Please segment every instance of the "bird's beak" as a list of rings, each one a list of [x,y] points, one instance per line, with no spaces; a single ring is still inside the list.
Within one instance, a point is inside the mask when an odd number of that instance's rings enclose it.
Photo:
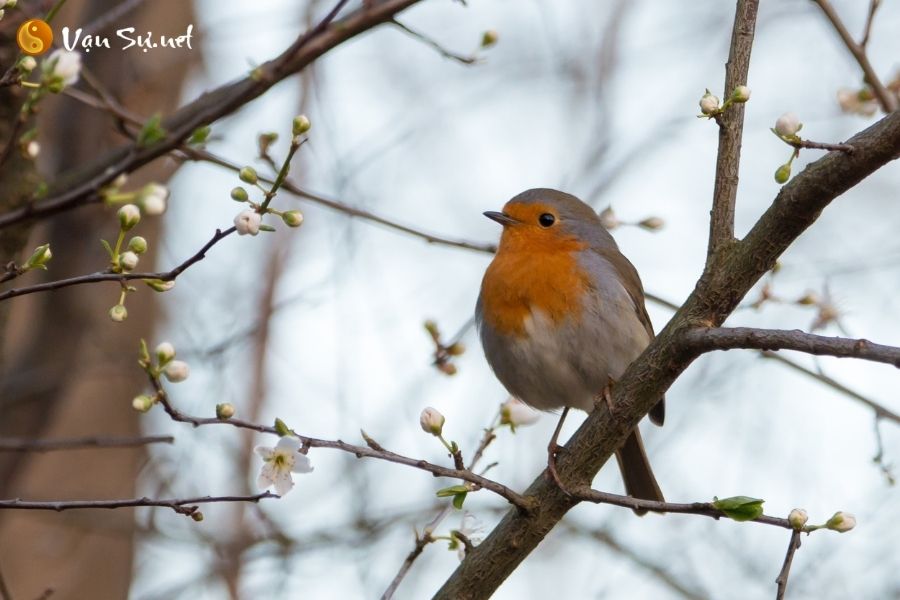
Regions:
[[[487,211],[482,214],[490,219],[504,226],[511,225],[519,223],[519,221],[509,216],[504,213],[496,211]]]

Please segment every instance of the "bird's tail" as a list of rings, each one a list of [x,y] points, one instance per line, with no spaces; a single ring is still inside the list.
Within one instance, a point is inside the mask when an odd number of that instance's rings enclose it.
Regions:
[[[664,502],[664,497],[652,471],[642,440],[639,430],[636,428],[629,436],[622,447],[615,453],[625,485],[626,494],[635,498]],[[645,514],[648,510],[634,510],[639,515]]]

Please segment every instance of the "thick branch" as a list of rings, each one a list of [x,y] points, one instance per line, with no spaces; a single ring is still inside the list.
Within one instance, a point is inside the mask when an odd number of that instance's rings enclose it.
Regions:
[[[733,103],[716,120],[719,125],[719,141],[709,239],[707,264],[711,264],[715,253],[721,248],[734,240],[734,223],[739,174],[740,156],[745,107],[743,103]],[[723,97],[727,98],[738,85],[746,85],[758,8],[758,0],[738,0],[728,61],[726,67],[725,87]]]
[[[603,404],[590,415],[568,443],[557,461],[557,471],[570,488],[587,484],[670,385],[697,355],[679,343],[683,331],[701,326],[719,326],[756,282],[774,266],[776,260],[794,240],[812,225],[829,203],[900,154],[900,112],[894,112],[847,141],[855,147],[854,153],[831,152],[812,164],[783,187],[772,204],[745,238],[717,255],[713,266],[705,273],[685,303],[645,351],[629,368],[614,388],[612,405],[617,409],[614,414]],[[509,512],[486,539],[461,564],[435,596],[440,599],[466,600],[489,597],[577,501],[567,496],[542,474],[525,492],[541,508],[531,513]]]
[[[6,451],[19,452],[44,452],[66,450],[97,448],[129,448],[158,443],[174,443],[174,436],[160,435],[158,436],[124,437],[93,436],[78,438],[50,440],[40,440],[17,438],[0,438],[0,452]]]
[[[421,0],[372,0],[363,7],[332,23],[331,19],[337,14],[335,9],[317,26],[303,35],[280,55],[255,69],[248,77],[213,90],[180,109],[164,121],[163,126],[168,135],[162,140],[148,146],[133,143],[111,152],[68,177],[63,177],[55,185],[52,195],[39,203],[12,210],[0,216],[0,229],[31,219],[47,216],[100,200],[98,190],[115,179],[119,174],[131,172],[179,146],[199,127],[209,124],[233,112],[264,93],[274,85],[287,77],[296,73],[333,48],[361,33],[391,20],[396,14]],[[347,1],[341,0],[336,9]]]
[[[777,330],[740,327],[733,328],[698,328],[684,332],[684,344],[699,353],[717,350],[742,349],[753,349],[766,351],[785,350],[793,350],[815,355],[856,358],[889,364],[900,368],[900,348],[878,344],[862,339],[852,339],[817,335],[798,330]]]

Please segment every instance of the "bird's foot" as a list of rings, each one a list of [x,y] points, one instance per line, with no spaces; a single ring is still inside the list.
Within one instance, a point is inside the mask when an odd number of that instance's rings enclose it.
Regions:
[[[572,495],[567,491],[558,474],[556,467],[556,458],[559,452],[565,449],[557,443],[555,438],[553,439],[548,446],[548,460],[547,464],[549,473],[552,480],[566,496]]]

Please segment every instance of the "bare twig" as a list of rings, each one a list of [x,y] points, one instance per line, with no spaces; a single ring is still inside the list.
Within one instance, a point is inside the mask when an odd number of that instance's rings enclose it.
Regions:
[[[864,45],[856,43],[843,22],[834,9],[829,0],[812,0],[818,5],[862,70],[867,84],[871,87],[874,95],[885,112],[892,112],[897,109],[898,100],[883,84],[869,61]],[[874,13],[875,8],[870,7],[870,20]],[[871,27],[871,23],[867,23],[867,33]],[[865,37],[867,43],[868,32]]]
[[[51,440],[39,440],[19,438],[0,438],[0,452],[6,451],[19,452],[46,452],[64,450],[95,448],[129,448],[158,443],[174,443],[174,436],[160,435],[158,436],[128,437],[109,437],[93,436],[78,438]]]
[[[477,64],[478,60],[477,57],[458,54],[448,50],[434,40],[422,33],[412,29],[395,19],[391,19],[390,23],[417,40],[422,42],[430,47],[434,49],[444,57],[461,63],[467,65]]]
[[[782,568],[776,579],[777,589],[776,600],[784,600],[789,574],[795,552],[801,545],[801,532],[795,529],[792,533]]]
[[[854,147],[848,144],[840,143],[827,143],[819,142],[803,139],[797,140],[783,140],[789,145],[798,149],[802,148],[811,149],[816,149],[851,153],[855,151]]]
[[[719,142],[709,236],[707,266],[712,265],[714,257],[720,249],[732,243],[734,239],[734,220],[739,176],[740,156],[744,117],[744,104],[736,102],[715,119],[719,126]],[[758,0],[738,0],[726,70],[724,97],[730,96],[736,87],[747,84],[750,60],[758,9]]]
[[[414,547],[406,557],[399,570],[381,597],[381,600],[390,600],[418,557],[421,555],[427,545],[434,541],[429,531],[425,531],[421,536],[417,535]]]
[[[875,14],[880,5],[880,0],[870,0],[870,5],[866,20],[862,37],[858,45],[865,51],[867,47],[870,37]]]
[[[197,512],[200,504],[236,502],[257,502],[263,499],[280,497],[269,492],[264,492],[259,494],[244,496],[207,496],[183,499],[153,499],[145,497],[139,498],[108,500],[37,501],[16,499],[0,500],[0,509],[39,510],[61,511],[79,509],[113,509],[129,507],[161,507],[170,508],[180,514],[191,515]]]
[[[123,283],[127,281],[148,279],[152,280],[173,281],[183,272],[194,264],[205,258],[206,253],[216,244],[223,239],[236,231],[236,227],[231,227],[223,231],[217,229],[214,235],[200,250],[170,271],[149,273],[115,273],[107,271],[85,275],[18,288],[13,288],[4,292],[0,293],[0,302],[14,297],[59,289],[72,286],[107,281],[112,281]]]
[[[684,331],[684,341],[687,347],[699,352],[735,349],[754,349],[766,351],[781,350],[793,350],[815,355],[856,358],[893,365],[900,368],[900,348],[873,343],[865,339],[852,339],[817,335],[798,330],[782,330],[736,327],[732,328],[698,328]]]

